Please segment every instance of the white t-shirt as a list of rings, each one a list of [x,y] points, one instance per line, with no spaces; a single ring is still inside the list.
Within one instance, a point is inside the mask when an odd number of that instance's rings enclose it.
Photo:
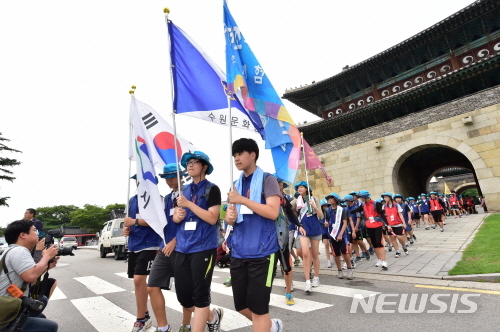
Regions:
[[[24,282],[20,275],[25,272],[34,267],[36,264],[29,250],[25,247],[13,244],[6,250],[0,258],[7,254],[5,261],[5,265],[8,270],[8,277],[4,274],[3,268],[0,272],[0,296],[9,296],[6,290],[7,287],[11,285],[11,282],[20,288],[21,288]]]

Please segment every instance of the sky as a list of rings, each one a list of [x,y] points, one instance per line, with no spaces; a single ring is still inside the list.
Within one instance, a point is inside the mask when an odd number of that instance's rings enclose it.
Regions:
[[[0,196],[10,196],[9,207],[0,207],[0,226],[21,218],[26,209],[49,206],[94,204],[101,206],[117,203],[125,203],[128,196],[128,115],[130,103],[129,88],[137,85],[136,98],[148,104],[170,122],[172,110],[170,76],[168,68],[168,37],[163,8],[170,7],[169,18],[191,36],[225,72],[225,42],[223,30],[222,0],[139,0],[10,1],[2,0],[0,4],[0,39],[1,50],[0,73],[0,130],[2,137],[12,140],[6,145],[23,153],[3,153],[0,157],[17,158],[22,164],[11,169],[16,177],[13,183],[0,181]],[[469,0],[379,0],[229,0],[229,8],[239,27],[278,93],[338,74],[345,65],[354,65],[420,32],[473,2]],[[176,116],[178,132],[210,156],[215,169],[208,179],[222,188],[223,196],[230,183],[228,174],[231,163],[229,133],[225,127],[184,116]],[[274,172],[270,153],[256,134],[241,130],[233,130],[233,139],[248,137],[257,139],[262,152],[258,164],[267,171]],[[286,107],[296,123],[320,119],[284,99]],[[162,182],[159,190],[167,194],[167,186]]]

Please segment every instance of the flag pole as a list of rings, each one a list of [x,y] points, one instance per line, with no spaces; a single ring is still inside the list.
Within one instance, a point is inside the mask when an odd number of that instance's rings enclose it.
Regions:
[[[231,99],[230,95],[228,95],[227,98],[228,102],[229,118],[229,142],[230,162],[230,169],[229,167],[230,173],[230,185],[233,186],[233,174],[232,145],[232,124],[231,120],[232,118]]]
[[[306,179],[307,184],[308,188],[308,195],[311,199],[310,194],[310,187],[308,177],[306,161],[305,150],[303,134],[303,132],[301,132],[301,142],[303,155],[304,163],[304,167]]]
[[[128,180],[127,191],[127,195],[125,209],[125,217],[128,217],[128,212],[130,196],[130,182],[131,164],[132,162],[129,154]],[[132,141],[132,124],[130,120],[130,114],[129,116],[129,148]],[[135,101],[135,92],[136,86],[132,86],[130,91],[129,89],[129,93],[131,96],[131,101]]]
[[[174,99],[174,94],[172,68],[173,67],[171,57],[171,38],[170,31],[168,27],[169,21],[168,16],[171,10],[167,7],[163,9],[165,16],[165,21],[167,25],[168,38],[169,38],[167,45],[168,49],[168,62],[169,68],[171,89],[172,111],[173,126],[174,136],[174,143],[175,153],[176,169],[179,195],[181,196],[182,192],[180,189],[182,185],[180,177],[179,161],[178,154],[177,134],[176,125],[176,119],[175,117],[176,111],[173,107]]]

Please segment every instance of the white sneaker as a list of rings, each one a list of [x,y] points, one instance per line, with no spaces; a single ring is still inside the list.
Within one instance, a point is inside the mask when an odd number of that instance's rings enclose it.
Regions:
[[[342,264],[342,268],[343,270],[347,270],[347,266],[346,262],[343,262]]]
[[[327,264],[327,268],[331,268],[332,266],[332,264],[330,260],[328,260]]]
[[[277,330],[275,331],[280,332],[284,331],[283,324],[282,320],[278,319],[271,319],[272,324],[277,326]]]
[[[381,265],[383,269],[387,269],[388,267],[388,265],[386,261],[383,261]]]
[[[307,293],[311,293],[312,291],[311,281],[309,280],[306,281],[305,292]]]
[[[375,267],[380,267],[382,264],[382,262],[379,258],[379,261],[378,259],[375,265]]]
[[[314,277],[312,283],[312,287],[318,287],[320,284],[319,277]]]

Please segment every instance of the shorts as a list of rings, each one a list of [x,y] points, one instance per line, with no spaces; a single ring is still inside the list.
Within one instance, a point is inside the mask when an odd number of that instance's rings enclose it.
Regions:
[[[352,234],[350,231],[347,235],[347,239],[348,243],[353,243],[353,239]]]
[[[421,215],[429,215],[429,212],[421,212]]]
[[[412,220],[419,220],[420,218],[420,214],[418,213],[412,213]]]
[[[362,241],[363,239],[363,232],[362,230],[358,230],[355,235],[355,236],[354,240],[357,241],[355,240]]]
[[[431,211],[432,216],[434,220],[434,222],[442,222],[441,217],[443,213],[442,209],[437,211]]]
[[[152,265],[148,281],[148,287],[158,287],[165,290],[171,290],[171,282],[174,277],[174,269],[173,264],[175,261],[175,251],[172,252],[170,256],[166,256],[160,251],[159,251]]]
[[[290,251],[288,250],[288,246],[283,250],[281,250],[276,253],[277,257],[280,262],[281,268],[283,272],[287,275],[292,271],[290,255]]]
[[[369,234],[368,233],[367,228],[364,228],[361,230],[362,234],[363,238],[369,239],[367,238],[369,238]]]
[[[372,243],[373,248],[382,248],[384,247],[381,240],[382,240],[382,227],[378,227],[376,228],[366,228],[368,232],[369,237]]]
[[[153,263],[157,254],[158,250],[144,250],[137,252],[128,252],[128,271],[127,269],[128,278],[132,278],[136,275],[149,275]]]
[[[190,308],[194,306],[198,308],[204,308],[209,306],[211,302],[210,290],[213,272],[216,259],[217,250],[215,248],[199,252],[187,254],[176,252],[174,267],[175,286],[178,302],[185,308]]]
[[[327,234],[322,234],[322,240],[329,239],[329,235]]]
[[[299,233],[297,236],[297,238],[295,240],[295,248],[298,249],[302,249],[300,241],[300,238],[304,237]],[[323,235],[317,235],[319,236],[309,237],[305,236],[311,240],[321,240],[322,236]],[[311,242],[309,242],[309,248],[311,248]]]
[[[332,239],[330,239],[330,242],[332,246],[333,250],[333,255],[336,257],[342,255],[340,254],[344,255],[348,253],[348,247],[349,243],[343,238],[343,240],[341,241],[335,241]]]
[[[270,297],[277,261],[276,256],[281,254],[278,252],[265,257],[248,259],[243,259],[232,257],[231,262],[230,270],[234,304],[236,311],[241,311],[247,308],[257,315],[264,315],[269,313],[269,307]]]
[[[402,226],[400,227],[391,227],[394,234],[389,234],[392,235],[400,236],[405,234],[405,230]]]
[[[459,210],[459,209],[458,205],[452,205],[451,208],[451,210]]]

